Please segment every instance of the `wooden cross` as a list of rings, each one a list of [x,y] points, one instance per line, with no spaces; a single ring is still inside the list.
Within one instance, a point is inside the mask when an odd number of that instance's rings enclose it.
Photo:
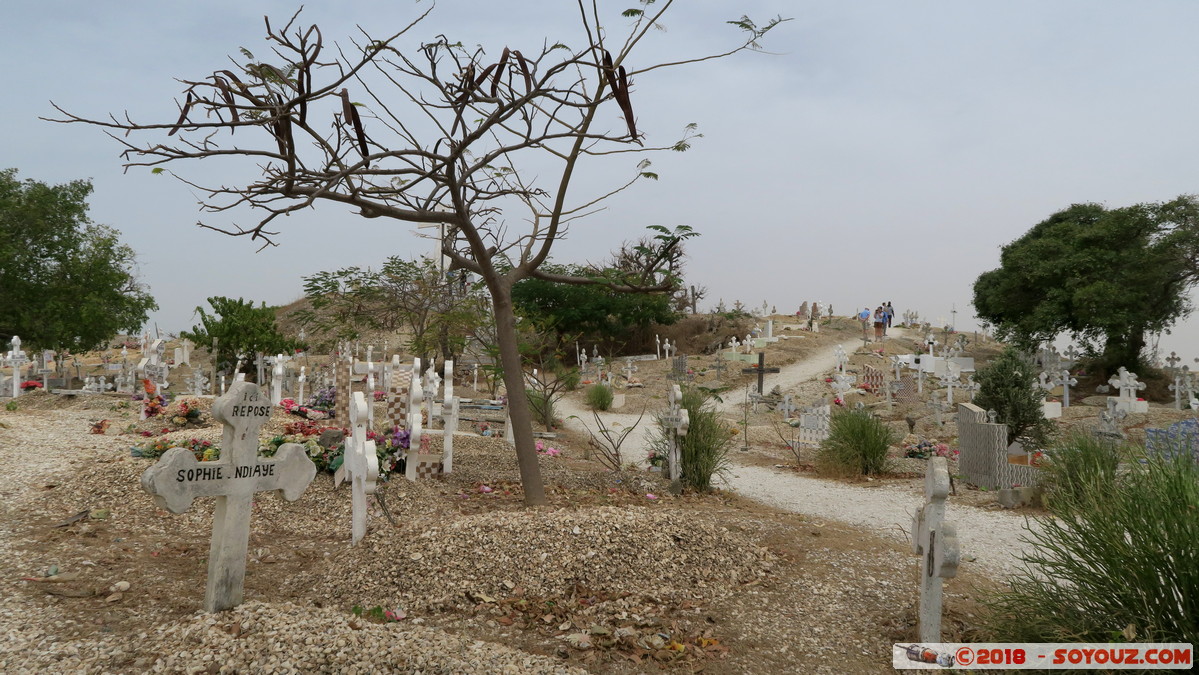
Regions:
[[[351,437],[346,444],[342,469],[348,476],[352,492],[352,545],[356,545],[365,536],[368,516],[367,495],[376,493],[379,468],[375,441],[366,439],[368,403],[364,392],[354,392],[350,406]]]
[[[923,642],[940,642],[943,579],[955,577],[960,558],[960,549],[954,525],[944,520],[946,506],[945,501],[950,489],[947,459],[943,457],[932,457],[929,461],[925,483],[925,504],[913,517],[912,534],[913,553],[921,556],[919,609],[918,614],[918,639]]]
[[[759,352],[758,357],[758,363],[754,366],[742,370],[742,373],[747,374],[757,373],[757,393],[764,396],[764,375],[767,373],[779,373],[780,369],[777,367],[766,368],[764,361],[764,352]]]
[[[211,412],[213,418],[224,425],[221,447],[222,458],[214,462],[198,462],[191,450],[179,447],[168,450],[156,464],[145,471],[141,478],[142,489],[154,496],[155,504],[175,514],[187,512],[196,496],[216,496],[205,600],[205,612],[219,612],[242,603],[252,501],[256,492],[275,491],[288,501],[298,500],[314,477],[317,469],[300,444],[283,444],[272,459],[258,459],[259,432],[272,413],[269,401],[256,384],[236,381],[225,395],[214,401]]]

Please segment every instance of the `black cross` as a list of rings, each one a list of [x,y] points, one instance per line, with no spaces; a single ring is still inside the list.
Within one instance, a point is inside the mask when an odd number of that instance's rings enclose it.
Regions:
[[[766,368],[764,362],[764,352],[759,352],[757,365],[742,369],[742,372],[746,374],[757,373],[757,389],[759,395],[763,395],[764,377],[765,373],[779,373],[780,369],[777,367]]]

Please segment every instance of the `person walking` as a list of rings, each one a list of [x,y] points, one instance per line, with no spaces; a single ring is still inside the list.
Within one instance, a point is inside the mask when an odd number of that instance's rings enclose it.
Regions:
[[[883,306],[881,305],[875,309],[873,316],[873,320],[875,339],[877,342],[881,342],[883,338],[885,325],[886,321]]]
[[[883,336],[887,335],[887,330],[891,327],[892,311],[890,302],[885,302],[882,306],[884,322],[883,329]]]

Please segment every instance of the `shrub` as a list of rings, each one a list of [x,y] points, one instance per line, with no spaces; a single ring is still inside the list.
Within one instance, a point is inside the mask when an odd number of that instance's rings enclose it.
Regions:
[[[815,459],[817,470],[823,475],[843,476],[881,474],[888,469],[888,448],[896,439],[890,428],[867,411],[836,411],[831,419],[829,437],[822,442],[816,453]]]
[[[688,411],[689,423],[687,435],[679,439],[681,478],[684,485],[703,491],[711,490],[713,477],[728,469],[729,465],[728,451],[734,440],[707,392],[694,387],[683,388],[683,395],[679,405]],[[667,457],[667,431],[662,414],[656,418],[658,432],[650,441],[652,456]]]
[[[586,391],[586,401],[591,410],[602,411],[610,410],[614,399],[614,394],[611,388],[603,384],[594,384]]]
[[[552,430],[554,418],[554,411],[555,395],[544,390],[526,389],[526,394],[533,418],[543,424],[548,432]]]
[[[1119,452],[1116,444],[1098,439],[1088,434],[1075,432],[1059,440],[1048,451],[1048,461],[1042,464],[1042,477],[1041,486],[1050,501],[1066,503],[1073,502],[1115,489]]]
[[[998,414],[998,420],[1008,427],[1010,441],[1020,441],[1030,448],[1041,448],[1046,444],[1052,425],[1043,415],[1042,404],[1044,391],[1039,389],[1033,366],[1016,348],[1009,346],[991,362],[978,370],[975,377],[980,387],[973,402],[985,410],[995,410]]]
[[[1117,473],[1110,468],[1111,457],[1129,448],[1115,448],[1097,459],[1087,453],[1096,450],[1077,443],[1074,448],[1059,447],[1048,467],[1057,491],[1048,503],[1053,518],[1040,519],[1040,528],[1031,531],[1027,539],[1032,546],[1022,557],[1026,569],[1009,580],[1004,590],[985,600],[991,611],[984,621],[992,642],[1199,642],[1199,503],[1199,467],[1188,458],[1152,459]]]

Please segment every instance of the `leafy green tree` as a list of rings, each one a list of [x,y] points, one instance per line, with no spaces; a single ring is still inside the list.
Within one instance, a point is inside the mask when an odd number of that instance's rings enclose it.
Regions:
[[[998,415],[998,421],[1007,425],[1009,441],[1018,440],[1028,448],[1043,448],[1053,427],[1051,422],[1044,418],[1042,404],[1044,392],[1038,388],[1035,370],[1031,362],[1015,346],[1008,346],[994,359],[976,373],[975,378],[979,387],[973,403],[987,410],[994,410]]]
[[[276,323],[276,310],[262,303],[256,308],[252,301],[216,296],[207,299],[212,309],[211,314],[202,307],[196,307],[201,323],[194,326],[191,331],[182,331],[179,335],[211,351],[215,349],[217,368],[228,373],[235,367],[239,353],[245,357],[242,370],[250,380],[255,379],[257,373],[253,363],[254,356],[258,353],[269,355],[292,352],[300,346],[298,342],[281,334]]]
[[[41,348],[64,348],[79,351],[93,348],[120,333],[136,333],[145,322],[149,311],[159,308],[137,279],[133,249],[119,242],[117,231],[89,221],[87,200],[93,189],[90,181],[78,180],[55,186],[32,180],[18,180],[16,169],[0,170],[0,298],[0,338],[6,342],[18,334],[26,344]]]
[[[618,293],[601,286],[561,283],[538,278],[526,278],[513,286],[512,293],[517,313],[545,330],[553,331],[572,341],[577,335],[591,341],[616,342],[629,339],[631,331],[647,331],[653,323],[673,324],[680,316],[673,308],[671,296],[661,293]],[[547,271],[558,274],[574,276],[585,276],[597,274],[582,266],[574,265],[563,266],[546,265]],[[598,274],[611,274],[612,270],[604,270]]]
[[[974,304],[980,318],[995,327],[997,335],[1027,349],[1069,332],[1093,354],[1100,354],[1099,366],[1109,371],[1121,366],[1139,368],[1148,332],[1164,331],[1192,310],[1186,292],[1199,276],[1199,204],[1195,197],[1185,196],[1164,204],[1145,204],[1109,209],[1097,204],[1078,204],[1054,214],[1002,249],[1000,268],[983,273],[974,284]]]

